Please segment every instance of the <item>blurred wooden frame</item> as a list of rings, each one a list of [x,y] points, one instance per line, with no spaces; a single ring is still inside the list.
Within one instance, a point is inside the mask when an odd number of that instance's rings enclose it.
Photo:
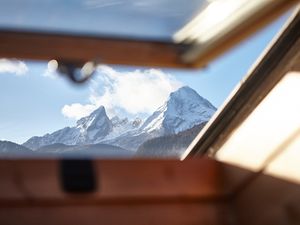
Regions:
[[[221,212],[227,208],[224,201],[225,191],[220,176],[221,164],[212,160],[203,158],[183,161],[168,160],[93,160],[98,185],[95,192],[83,194],[72,194],[62,191],[59,165],[59,161],[55,160],[0,160],[0,224],[44,224],[48,225],[55,224],[61,225],[72,224],[81,224],[92,225],[96,224],[153,225],[165,224],[170,225],[199,224],[214,224],[218,225],[223,216]]]
[[[219,110],[214,117],[204,128],[189,147],[186,153],[187,158],[206,154],[215,154],[216,152],[225,142],[230,137],[232,133],[252,112],[264,98],[289,71],[300,71],[300,9],[297,9],[291,17],[287,25],[268,47],[256,63],[252,67],[249,71],[245,79],[241,81],[228,99]]]
[[[158,41],[136,40],[93,36],[82,36],[67,34],[60,34],[37,32],[6,30],[0,30],[0,57],[7,58],[13,58],[35,60],[48,60],[55,59],[81,65],[88,61],[94,61],[105,64],[113,64],[143,66],[160,67],[189,68],[197,68],[202,67],[259,29],[286,11],[300,1],[296,0],[277,0],[268,8],[260,12],[245,24],[234,29],[226,37],[222,37],[216,42],[208,46],[200,46],[176,44],[169,41]],[[201,53],[192,61],[186,61],[185,56],[195,51],[201,49]]]
[[[93,225],[97,224],[124,225],[190,225],[194,224],[215,225],[230,225],[234,224],[251,225],[279,224],[275,221],[296,221],[288,224],[299,224],[300,220],[299,201],[300,196],[299,185],[270,177],[260,173],[254,173],[234,167],[206,158],[198,158],[181,161],[175,160],[93,160],[98,186],[95,192],[83,194],[71,194],[63,191],[61,185],[59,161],[55,160],[0,160],[0,224],[60,225],[75,224]],[[268,223],[264,221],[273,221]]]
[[[300,198],[299,185],[270,177],[261,173],[253,173],[204,157],[183,160],[93,160],[98,184],[97,192],[81,195],[70,194],[62,191],[59,174],[59,160],[0,160],[0,224],[41,224],[50,225],[81,224],[92,225],[96,224],[153,225],[163,224],[170,225],[199,224],[216,225],[239,224],[247,225],[286,224],[300,224],[299,200]],[[3,31],[0,35],[0,57],[45,60],[54,58],[79,64],[96,59],[103,63],[154,66],[162,66],[188,68],[202,65],[198,61],[193,64],[184,64],[181,59],[182,55],[189,47],[170,43],[137,41],[49,34]],[[270,49],[262,63],[254,68],[255,76],[248,77],[248,82],[244,83],[238,95],[224,109],[206,132],[206,143],[196,139],[198,144],[193,146],[192,157],[207,150],[207,146],[211,145],[221,137],[225,127],[232,129],[229,122],[233,125],[241,121],[240,115],[245,117],[250,111],[243,102],[247,98],[254,108],[262,98],[276,83],[285,69],[291,69],[290,62],[298,66],[292,69],[299,69],[299,28],[298,33],[293,36],[293,42],[284,42],[285,36],[280,38],[286,49],[277,55],[283,47]],[[279,73],[263,78],[261,71],[270,72],[279,67]],[[299,20],[295,20],[294,26],[299,27]],[[258,86],[266,92],[255,91]],[[273,61],[266,66],[263,62]],[[221,54],[225,49],[215,51]],[[288,5],[296,1],[286,1]],[[264,84],[260,79],[266,79]]]

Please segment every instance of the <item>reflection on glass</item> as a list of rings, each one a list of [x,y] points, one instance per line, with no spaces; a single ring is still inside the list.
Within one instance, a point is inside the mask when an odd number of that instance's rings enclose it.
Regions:
[[[82,0],[74,0],[70,1],[54,0],[2,0],[0,10],[0,29],[14,29],[66,33],[98,35],[123,37],[165,40],[170,40],[173,33],[181,27],[205,5],[207,4],[205,0],[189,0],[188,5],[186,1],[178,0]]]
[[[177,32],[175,33],[173,38],[176,42],[195,43],[201,44],[212,41],[223,35],[229,32],[235,27],[247,22],[247,20],[251,19],[254,13],[267,8],[275,2],[273,2],[268,0],[264,1],[258,0],[211,0],[209,4],[198,13],[193,19]]]

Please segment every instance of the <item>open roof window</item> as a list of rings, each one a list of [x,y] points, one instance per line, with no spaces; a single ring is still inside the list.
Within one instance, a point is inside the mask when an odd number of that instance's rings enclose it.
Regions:
[[[112,1],[90,0],[67,3],[60,1],[13,1],[3,1],[0,10],[0,56],[5,58],[0,59],[0,103],[3,109],[0,113],[0,157],[104,157],[108,158],[147,157],[173,157],[180,158],[189,145],[210,119],[234,87],[242,78],[248,69],[284,23],[288,15],[283,16],[258,34],[216,60],[204,69],[189,69],[199,65],[198,56],[202,55],[201,41],[193,35],[195,39],[182,36],[191,24],[201,27],[219,27],[214,38],[210,37],[207,49],[212,53],[212,42],[216,47],[230,36],[218,41],[223,29],[231,31],[236,35],[238,31],[233,27],[241,27],[239,13],[243,12],[243,19],[247,18],[247,13],[260,12],[262,5],[255,0],[255,7],[251,4],[239,4],[245,1],[225,1],[229,11],[224,16],[224,28],[218,26],[219,21],[215,20],[213,25],[206,21],[209,13],[222,1],[192,1],[188,4],[182,1],[171,2],[167,1]],[[78,86],[65,82],[64,78],[76,72],[94,75],[85,84]],[[206,57],[203,62],[209,62],[213,57]],[[206,18],[203,26],[198,18]],[[197,56],[190,62],[189,54]],[[265,1],[266,6],[270,1]]]
[[[209,62],[287,10],[299,1],[293,0],[254,0],[250,1],[240,0],[194,0],[187,2],[179,0],[174,1],[166,0],[142,0],[138,1],[132,0],[85,0],[67,1],[3,0],[0,6],[0,28],[1,32],[0,57],[7,57],[44,60],[58,59],[63,61],[83,64],[90,60],[99,61],[105,64],[120,64],[146,66],[173,67],[189,68],[206,66]],[[136,54],[129,54],[133,49]],[[32,44],[36,48],[31,48]]]

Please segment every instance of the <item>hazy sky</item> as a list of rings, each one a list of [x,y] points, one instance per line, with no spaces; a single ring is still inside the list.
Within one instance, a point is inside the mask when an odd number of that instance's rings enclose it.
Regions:
[[[110,116],[124,114],[134,117],[136,115],[144,115],[153,111],[165,101],[169,93],[183,85],[187,85],[191,87],[217,107],[219,107],[235,86],[247,72],[249,68],[281,27],[288,16],[283,16],[276,22],[213,62],[206,69],[189,71],[182,70],[151,68],[142,68],[118,66],[101,66],[93,80],[82,86],[75,86],[63,78],[59,78],[54,74],[50,73],[47,68],[47,62],[17,61],[10,61],[0,58],[0,88],[1,92],[0,99],[0,140],[7,140],[22,143],[32,136],[45,134],[67,126],[75,125],[75,121],[82,116],[86,115],[100,105],[105,105]]]

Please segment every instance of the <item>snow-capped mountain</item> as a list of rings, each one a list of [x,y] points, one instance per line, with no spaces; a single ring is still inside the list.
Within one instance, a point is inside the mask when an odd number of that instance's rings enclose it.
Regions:
[[[50,145],[57,143],[69,145],[107,144],[120,147],[129,150],[137,150],[140,145],[146,141],[153,138],[168,135],[176,134],[208,121],[214,113],[216,109],[210,102],[202,97],[195,91],[189,87],[185,86],[170,94],[166,102],[151,115],[144,122],[139,118],[132,120],[125,118],[114,117],[109,119],[103,106],[100,107],[88,116],[77,121],[76,126],[72,127],[66,127],[51,134],[47,134],[41,137],[33,137],[23,144],[25,146],[31,149],[37,149],[43,146]]]
[[[150,139],[157,137],[175,134],[190,129],[196,125],[204,123],[208,121],[214,113],[216,109],[210,102],[202,97],[195,91],[187,86],[185,86],[180,88],[176,91],[170,94],[168,100],[151,115],[146,120],[140,128],[136,130],[128,132],[111,140],[105,140],[104,143],[106,143],[122,147],[131,150],[136,150],[141,144]]]
[[[67,145],[92,144],[100,141],[111,132],[113,125],[109,118],[107,117],[105,109],[103,106],[101,106],[90,114],[89,116],[81,118],[82,119],[78,120],[75,127],[66,127],[53,133],[45,135],[41,137],[36,136],[31,138],[26,142],[23,145],[31,149],[37,149],[43,146],[59,143]]]
[[[6,141],[0,141],[0,158],[35,158],[54,157],[61,156],[65,158],[91,157],[112,158],[116,157],[121,158],[119,157],[125,158],[132,157],[136,152],[126,150],[119,147],[105,144],[100,144],[78,145],[68,145],[57,143],[50,145],[44,146],[35,150],[34,151],[21,145],[12,142]]]
[[[113,125],[107,115],[104,107],[100,106],[99,108],[92,112],[89,116],[82,118],[81,119],[77,121],[77,125],[75,129],[79,129],[80,133],[80,135],[76,143],[77,144],[87,144],[96,143],[100,140],[101,140],[111,132],[113,128],[112,129]]]
[[[121,119],[117,117],[114,117],[110,120],[107,115],[104,107],[100,106],[99,108],[94,111],[88,116],[80,119],[76,122],[76,126],[72,127],[66,127],[50,134],[47,134],[41,137],[36,136],[31,138],[22,145],[26,146],[28,148],[35,150],[43,146],[46,146],[58,143],[68,145],[83,145],[100,143],[106,139],[110,139],[115,138],[121,135],[129,130],[134,130],[139,128],[142,123],[141,119],[137,118],[131,121],[126,118]]]
[[[112,118],[111,121],[113,125],[113,129],[111,133],[107,136],[106,136],[105,140],[110,139],[116,138],[129,131],[133,131],[138,129],[142,124],[143,120],[139,118],[135,118],[134,120],[130,120],[127,118],[123,118],[121,119],[117,116],[116,116]]]
[[[208,121],[214,113],[216,109],[210,102],[202,97],[195,91],[187,86],[179,88],[176,92],[171,93],[167,101],[156,111],[147,119],[141,128],[141,132],[145,132],[149,133],[153,132],[157,132],[164,135],[175,134],[185,130],[189,129],[198,124]]]

